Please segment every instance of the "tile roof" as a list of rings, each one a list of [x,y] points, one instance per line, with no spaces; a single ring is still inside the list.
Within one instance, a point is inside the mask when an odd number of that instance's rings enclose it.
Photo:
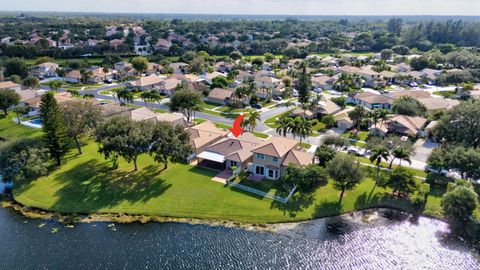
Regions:
[[[288,138],[276,136],[273,136],[267,140],[260,146],[252,150],[252,152],[257,153],[263,154],[276,157],[283,157],[286,153],[294,148],[299,142],[296,140]]]
[[[296,150],[290,150],[285,157],[282,162],[282,166],[294,165],[299,166],[305,166],[311,164],[312,164],[314,155],[309,153],[308,152]]]

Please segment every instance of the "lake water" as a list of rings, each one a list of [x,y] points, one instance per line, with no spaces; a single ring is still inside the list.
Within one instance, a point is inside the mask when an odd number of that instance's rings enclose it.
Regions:
[[[254,232],[242,229],[173,223],[159,223],[116,225],[108,223],[76,224],[73,229],[59,223],[28,219],[9,209],[0,209],[0,269],[457,269],[480,269],[480,264],[475,255],[461,242],[447,237],[447,225],[442,222],[426,218],[413,219],[408,215],[393,211],[382,210],[369,215],[360,213],[304,223],[279,225],[276,233]]]

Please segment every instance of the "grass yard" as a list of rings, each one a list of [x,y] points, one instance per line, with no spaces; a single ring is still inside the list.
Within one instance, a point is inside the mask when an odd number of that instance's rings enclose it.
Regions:
[[[445,98],[453,98],[457,96],[456,92],[453,90],[451,91],[437,91],[433,93],[434,95],[441,96]]]
[[[28,127],[21,125],[16,122],[13,122],[13,120],[18,121],[15,119],[14,113],[9,113],[8,117],[2,114],[0,116],[0,147],[4,142],[10,142],[21,138],[30,137],[36,137],[41,135],[41,129],[36,129]]]
[[[120,169],[110,170],[111,164],[99,154],[97,145],[91,141],[85,141],[83,148],[84,154],[79,156],[74,149],[66,156],[63,164],[48,175],[34,180],[17,183],[13,191],[15,199],[24,205],[52,211],[70,213],[119,213],[182,217],[222,219],[246,222],[265,223],[297,221],[333,215],[368,207],[389,206],[409,211],[413,210],[408,201],[390,196],[390,191],[378,187],[373,190],[374,182],[367,178],[353,190],[346,192],[343,201],[339,204],[339,192],[333,188],[333,183],[321,187],[311,194],[295,194],[289,203],[284,204],[215,182],[210,180],[217,172],[180,163],[170,164],[167,170],[162,171],[163,166],[156,163],[147,155],[141,156],[138,161],[140,171],[132,172],[133,166],[120,159]],[[41,135],[41,131],[12,123],[12,115],[8,117],[0,116],[0,137],[11,142],[21,137],[33,137]],[[440,199],[445,190],[433,188],[422,213],[441,217]],[[258,189],[285,194],[274,187],[268,187],[266,183],[253,183],[260,185]],[[196,122],[205,121],[197,118]]]
[[[121,160],[119,170],[110,170],[110,163],[97,153],[97,145],[89,141],[84,148],[84,154],[79,156],[72,152],[66,159],[65,163],[46,177],[42,177],[36,180],[17,184],[14,190],[15,199],[22,204],[51,211],[71,213],[119,213],[181,217],[223,219],[247,222],[262,223],[297,221],[332,215],[373,206],[392,206],[406,210],[411,210],[410,202],[390,196],[390,192],[378,187],[373,190],[374,184],[371,179],[366,179],[352,191],[347,191],[341,204],[339,204],[339,192],[334,189],[331,183],[310,194],[296,194],[288,204],[276,202],[210,180],[217,172],[183,164],[170,164],[168,170],[162,171],[163,165],[158,165],[149,156],[141,156],[139,160],[139,172],[131,172],[133,166]],[[440,215],[438,195],[429,196],[424,212],[428,214]]]
[[[265,124],[271,128],[272,128],[276,129],[278,126],[276,123],[277,119],[280,119],[289,115],[295,108],[293,108],[293,109],[275,116],[271,117],[264,121]]]
[[[270,136],[269,135],[259,132],[255,132],[254,130],[253,134],[257,137],[262,139],[266,139]],[[218,128],[227,129],[231,128],[233,126],[224,124],[223,123],[213,122]],[[195,121],[194,122],[198,124],[202,123],[206,121],[205,119],[197,118],[193,120]]]

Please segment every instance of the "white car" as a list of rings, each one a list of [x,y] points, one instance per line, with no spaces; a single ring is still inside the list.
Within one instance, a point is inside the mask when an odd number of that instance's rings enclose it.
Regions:
[[[357,155],[358,156],[364,156],[366,155],[366,151],[365,149],[352,146],[350,146],[347,150],[348,153]]]
[[[433,167],[429,165],[428,164],[425,168],[426,173],[427,172],[434,173],[444,176],[448,176],[449,172],[448,171],[444,169],[440,169]]]

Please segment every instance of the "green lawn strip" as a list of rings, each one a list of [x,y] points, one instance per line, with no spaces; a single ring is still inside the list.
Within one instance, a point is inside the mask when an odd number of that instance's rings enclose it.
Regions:
[[[426,177],[427,175],[427,173],[425,171],[412,168],[408,167],[402,166],[403,167],[407,170],[411,172],[415,175],[421,177]],[[356,157],[360,162],[370,164],[375,165],[375,163],[371,163],[369,159],[364,157]],[[388,168],[389,167],[389,163],[383,162],[381,162],[380,167],[384,168]],[[398,165],[394,165],[393,164],[392,169],[400,166]]]
[[[451,91],[437,91],[433,93],[434,95],[441,96],[447,98],[451,98],[456,96],[456,92],[453,90]]]
[[[272,128],[276,129],[278,126],[276,123],[277,120],[289,115],[295,108],[294,109],[284,112],[280,114],[267,119],[267,120],[264,121],[265,124],[271,128]]]
[[[288,192],[287,192],[280,186],[278,181],[269,180],[265,179],[262,181],[257,181],[245,179],[241,181],[240,180],[236,180],[237,183],[256,189],[266,193],[271,193],[284,197],[288,196]]]
[[[41,129],[37,129],[18,124],[18,122],[13,122],[13,120],[17,121],[17,120],[13,113],[9,113],[8,117],[0,113],[0,137],[2,141],[0,141],[1,146],[3,139],[6,142],[11,142],[21,138],[34,137],[41,136]]]
[[[18,182],[13,191],[15,199],[24,205],[56,212],[77,213],[117,213],[179,217],[223,219],[244,222],[267,223],[296,221],[329,216],[374,206],[389,206],[411,211],[412,207],[408,201],[390,196],[391,191],[376,187],[371,179],[367,178],[353,190],[346,192],[343,201],[339,205],[339,191],[335,190],[331,182],[310,194],[296,193],[287,204],[277,202],[234,188],[210,180],[216,172],[180,163],[170,164],[167,170],[162,171],[163,165],[158,165],[149,156],[143,155],[138,159],[139,171],[132,172],[133,165],[121,160],[119,170],[110,170],[110,164],[98,152],[98,146],[92,142],[88,142],[83,148],[85,154],[77,155],[74,151],[66,158],[66,162],[47,176],[32,181]],[[429,196],[424,212],[440,217],[438,196]]]
[[[168,113],[169,111],[161,109],[154,109],[154,112],[161,113]]]
[[[311,144],[310,144],[303,142],[299,144],[300,146],[306,150],[310,149],[311,148]]]

